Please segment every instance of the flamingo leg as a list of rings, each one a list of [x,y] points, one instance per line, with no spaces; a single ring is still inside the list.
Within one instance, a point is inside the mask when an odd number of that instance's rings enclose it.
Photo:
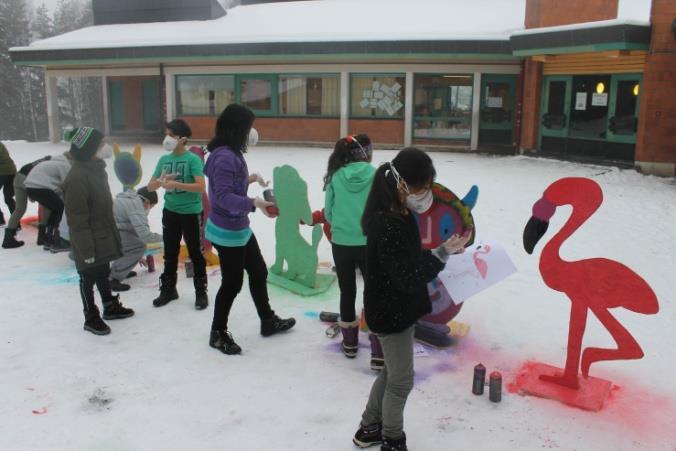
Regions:
[[[554,376],[550,375],[540,375],[540,379],[544,381],[558,384],[570,388],[575,389],[579,388],[579,384],[577,376],[580,359],[583,337],[586,325],[587,313],[587,307],[585,304],[577,303],[571,300],[571,309],[569,327],[568,341],[566,363],[563,375]]]
[[[586,348],[582,355],[581,366],[581,371],[584,377],[588,377],[590,367],[594,362],[601,361],[627,359],[640,359],[644,354],[638,343],[634,338],[606,308],[592,308],[592,311],[595,315],[608,331],[618,345],[618,349],[596,348],[594,347]]]

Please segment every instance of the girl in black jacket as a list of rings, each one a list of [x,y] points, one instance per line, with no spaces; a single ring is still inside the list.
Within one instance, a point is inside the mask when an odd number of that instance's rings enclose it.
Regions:
[[[366,322],[370,330],[378,335],[384,352],[385,367],[373,384],[360,427],[352,440],[357,446],[364,447],[382,443],[382,450],[406,450],[406,439],[403,429],[403,410],[408,396],[413,386],[413,349],[414,325],[419,318],[429,313],[432,309],[426,285],[443,269],[448,255],[462,251],[471,234],[452,237],[438,248],[431,251],[423,250],[417,224],[409,209],[417,210],[431,194],[431,189],[436,173],[429,155],[416,148],[408,148],[401,151],[391,162],[381,165],[375,174],[372,187],[362,218],[362,227],[367,238],[364,304]]]

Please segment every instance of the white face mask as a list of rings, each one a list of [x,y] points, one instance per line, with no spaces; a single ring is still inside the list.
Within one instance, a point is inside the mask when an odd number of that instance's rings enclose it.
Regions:
[[[172,137],[168,135],[166,135],[164,139],[162,144],[165,150],[169,152],[173,152],[176,148],[178,145],[178,139]]]
[[[259,139],[259,135],[258,131],[254,128],[252,127],[248,136],[247,147],[248,148],[255,146],[258,143]]]
[[[112,157],[113,153],[112,147],[108,144],[104,144],[96,153],[95,156],[100,159],[108,159]]]
[[[419,194],[411,194],[406,197],[406,204],[408,208],[417,213],[421,214],[427,211],[432,206],[433,200],[433,195],[431,190],[427,190],[423,193]]]

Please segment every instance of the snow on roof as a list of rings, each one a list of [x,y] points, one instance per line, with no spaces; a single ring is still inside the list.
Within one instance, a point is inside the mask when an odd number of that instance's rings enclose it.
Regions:
[[[619,0],[617,19],[588,22],[557,26],[535,28],[520,30],[513,32],[512,36],[535,34],[562,31],[606,27],[616,25],[627,25],[650,26],[650,18],[651,0]]]
[[[226,15],[215,20],[92,26],[36,42],[27,47],[15,48],[11,50],[43,50],[108,48],[246,43],[292,42],[387,41],[426,40],[508,40],[510,32],[524,28],[525,0],[316,0],[242,6],[238,6],[228,10]]]

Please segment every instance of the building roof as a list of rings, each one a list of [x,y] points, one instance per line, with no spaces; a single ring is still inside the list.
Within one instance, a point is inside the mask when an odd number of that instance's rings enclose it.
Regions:
[[[319,44],[342,43],[349,44],[380,43],[392,43],[397,45],[408,42],[445,42],[465,43],[451,47],[462,53],[479,53],[488,51],[509,54],[509,35],[524,26],[525,0],[471,0],[316,0],[254,5],[238,6],[228,10],[225,16],[212,20],[156,23],[105,25],[89,27],[35,42],[26,47],[16,47],[11,49],[13,59],[18,62],[72,58],[79,55],[71,51],[117,49],[117,52],[93,52],[99,56],[127,54],[164,55],[169,48],[192,48],[208,46],[232,51],[232,46],[243,45],[252,49],[263,44],[270,45],[310,43]],[[335,50],[342,48],[331,45]]]

